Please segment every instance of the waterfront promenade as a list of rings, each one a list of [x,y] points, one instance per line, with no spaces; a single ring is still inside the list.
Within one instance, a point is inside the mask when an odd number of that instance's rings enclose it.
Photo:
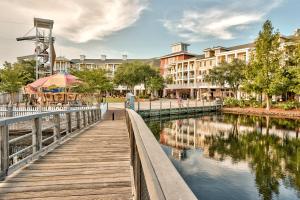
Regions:
[[[48,199],[53,200],[64,199],[68,200],[77,199],[85,200],[86,199],[101,199],[105,200],[126,199],[132,199],[132,188],[130,168],[130,151],[128,134],[124,118],[124,111],[114,110],[115,114],[115,121],[111,121],[111,111],[106,113],[104,120],[99,123],[94,124],[83,133],[79,133],[51,152],[32,163],[28,165],[6,178],[4,182],[0,183],[0,199],[6,200],[25,199]]]
[[[135,102],[135,110],[147,110],[154,109],[152,110],[165,109],[174,109],[182,107],[182,108],[191,107],[198,107],[209,106],[214,105],[214,102],[203,101],[193,100],[182,100],[181,102],[176,99],[163,99],[159,100],[155,100],[150,102],[151,101],[145,101]],[[123,109],[124,107],[124,102],[120,103],[109,103],[109,108],[116,108]]]

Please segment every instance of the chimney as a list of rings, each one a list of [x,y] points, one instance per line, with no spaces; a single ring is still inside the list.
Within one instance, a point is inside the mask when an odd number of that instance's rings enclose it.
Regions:
[[[300,28],[296,29],[294,36],[295,35],[296,36],[300,36]]]
[[[122,58],[123,60],[127,60],[127,55],[125,54],[121,56],[123,57]]]
[[[80,61],[84,61],[86,57],[85,55],[80,55]]]
[[[101,55],[101,60],[104,61],[106,60],[106,55]]]

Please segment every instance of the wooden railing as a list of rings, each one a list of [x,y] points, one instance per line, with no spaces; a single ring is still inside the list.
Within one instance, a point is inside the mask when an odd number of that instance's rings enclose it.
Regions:
[[[0,165],[0,177],[3,181],[5,177],[29,162],[36,159],[40,156],[45,154],[53,149],[84,129],[98,121],[101,120],[101,107],[86,109],[75,109],[56,111],[38,113],[30,115],[9,118],[0,120],[0,150],[1,154]]]
[[[42,107],[34,106],[26,106],[28,107],[22,106],[16,106],[0,105],[0,117],[12,117],[28,115],[34,114],[42,112],[60,111],[67,110],[75,110],[79,108],[82,109],[93,109],[97,107],[98,106],[82,106],[78,107],[62,106],[46,106]],[[99,106],[106,106],[106,104],[102,104]]]
[[[197,199],[191,190],[186,184],[162,149],[152,133],[143,120],[135,111],[126,109],[126,121],[130,138],[131,156],[131,165],[133,170],[135,199],[140,200],[174,200],[172,199],[181,200],[192,200]]]

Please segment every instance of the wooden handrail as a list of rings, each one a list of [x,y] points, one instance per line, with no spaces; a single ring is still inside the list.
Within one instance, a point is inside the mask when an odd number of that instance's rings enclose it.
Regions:
[[[152,133],[143,120],[135,111],[126,109],[126,121],[130,138],[131,156],[131,163],[133,170],[135,193],[136,200],[146,199],[155,200],[187,200],[185,199],[193,200],[197,199],[193,193],[179,174],[167,156],[164,152]]]
[[[30,115],[9,118],[0,120],[0,180],[6,179],[5,177],[34,159],[37,159],[41,155],[43,155],[65,142],[71,136],[78,133],[87,127],[101,120],[101,108],[99,107],[88,109],[84,108],[56,111],[38,113]],[[27,133],[21,136],[9,140],[9,126],[21,122],[26,122],[30,124],[31,122],[32,129],[31,133]],[[30,138],[32,138],[32,142],[31,144],[16,152],[9,152],[10,146],[17,142]],[[53,130],[51,136],[43,137],[43,131]],[[62,120],[62,116],[65,116],[66,123],[63,130],[61,124],[65,123]],[[17,157],[27,151],[26,157]],[[43,123],[53,123],[43,127]],[[51,144],[44,145],[45,141],[46,142]],[[72,120],[72,115],[74,115],[74,120]],[[44,117],[48,119],[43,121]],[[51,117],[52,121],[48,122]],[[61,136],[65,133],[64,137]]]

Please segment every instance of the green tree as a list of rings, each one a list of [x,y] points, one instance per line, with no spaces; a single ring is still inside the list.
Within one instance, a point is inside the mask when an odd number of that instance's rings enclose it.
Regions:
[[[34,60],[21,60],[13,65],[14,67],[15,68],[20,71],[22,78],[23,76],[24,84],[26,85],[35,81],[35,71],[36,61]]]
[[[159,75],[161,74],[157,74],[156,76],[150,78],[147,84],[151,94],[151,97],[153,97],[153,93],[155,93],[155,92],[163,89],[164,88],[164,84],[165,82],[162,76]]]
[[[270,108],[270,100],[272,95],[279,94],[281,93],[283,88],[283,84],[279,84],[284,77],[283,75],[284,71],[280,64],[281,52],[279,49],[279,40],[280,36],[278,32],[274,32],[273,27],[271,21],[268,20],[264,23],[263,28],[255,42],[255,52],[251,58],[250,64],[247,68],[245,75],[246,75],[246,80],[244,83],[244,87],[250,91],[255,92],[261,91],[265,95],[267,104],[266,109],[269,110]]]
[[[122,85],[127,86],[128,90],[129,89],[132,93],[134,89],[134,86],[139,84],[140,82],[141,84],[141,78],[138,74],[138,70],[139,64],[137,63],[122,63],[117,69],[114,76],[114,84],[118,85]]]
[[[74,87],[73,90],[80,93],[97,95],[96,96],[98,97],[98,101],[101,102],[102,98],[104,92],[109,91],[113,89],[113,86],[110,80],[108,79],[106,71],[102,69],[85,69],[80,71],[76,70],[75,70],[71,72],[73,75],[78,77],[78,78],[83,82]]]
[[[10,104],[13,104],[14,95],[21,89],[24,84],[24,79],[20,70],[7,63],[5,63],[4,68],[0,70],[0,91],[2,92],[6,92],[10,94]]]
[[[139,62],[127,62],[129,63],[124,63],[118,67],[115,73],[114,78],[114,83],[117,85],[122,85],[127,86],[129,90],[133,92],[135,86],[140,84],[144,84],[145,89],[147,92],[149,80],[153,77],[157,75],[157,70],[149,65]]]
[[[220,85],[222,88],[227,84],[234,93],[235,97],[237,97],[237,92],[244,79],[244,71],[246,67],[246,63],[243,61],[238,59],[234,59],[233,61],[229,63],[225,62],[222,63],[218,66],[210,70],[208,75],[206,75],[206,80],[212,83],[213,84]],[[222,95],[223,97],[223,92]]]
[[[221,88],[222,91],[226,83],[225,73],[225,69],[227,65],[227,63],[221,63],[220,65],[214,68],[209,70],[208,74],[205,75],[205,81],[208,82],[209,82],[214,85],[219,85]],[[221,93],[223,100],[223,90]]]

